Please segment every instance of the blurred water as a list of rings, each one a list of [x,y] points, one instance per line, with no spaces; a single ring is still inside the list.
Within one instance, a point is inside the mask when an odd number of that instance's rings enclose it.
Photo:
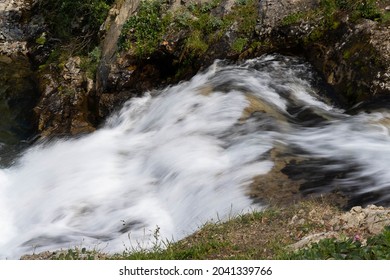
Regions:
[[[205,72],[197,75],[190,81],[130,101],[118,112],[109,118],[104,127],[89,135],[81,138],[42,143],[30,148],[12,167],[0,169],[0,257],[5,258],[18,258],[23,254],[47,250],[66,249],[76,246],[101,249],[111,252],[120,252],[126,249],[151,246],[157,230],[162,240],[178,240],[192,233],[209,220],[223,220],[240,213],[263,208],[248,197],[249,187],[254,176],[268,173],[274,164],[269,152],[275,147],[283,146],[286,152],[301,159],[307,174],[300,170],[309,182],[312,175],[338,171],[348,174],[342,178],[332,178],[322,185],[318,185],[316,191],[329,191],[337,187],[357,195],[380,190],[379,202],[388,199],[390,174],[387,170],[390,157],[389,115],[387,111],[349,115],[332,105],[312,84],[315,78],[309,66],[298,59],[280,56],[266,56],[236,65],[229,65],[221,61],[215,63]]]

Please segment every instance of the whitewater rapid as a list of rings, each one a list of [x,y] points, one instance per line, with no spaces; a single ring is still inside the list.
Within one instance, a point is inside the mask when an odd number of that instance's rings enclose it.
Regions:
[[[197,75],[189,81],[132,99],[106,121],[105,125],[92,134],[78,138],[58,140],[37,144],[25,151],[12,166],[0,170],[0,258],[18,258],[24,254],[78,247],[95,248],[112,253],[128,249],[147,248],[153,245],[156,232],[161,240],[176,241],[192,233],[208,221],[224,220],[247,211],[260,210],[266,206],[254,202],[248,195],[254,177],[268,173],[275,164],[269,153],[277,146],[283,146],[286,153],[300,158],[302,162],[314,162],[313,168],[326,172],[348,170],[346,178],[330,180],[324,185],[317,186],[319,191],[330,191],[336,187],[360,194],[380,190],[383,195],[378,200],[387,199],[390,174],[387,169],[390,157],[389,115],[388,111],[350,115],[335,106],[313,85],[315,78],[310,66],[301,60],[289,57],[268,55],[257,59],[249,60],[238,65],[217,61],[206,71]]]

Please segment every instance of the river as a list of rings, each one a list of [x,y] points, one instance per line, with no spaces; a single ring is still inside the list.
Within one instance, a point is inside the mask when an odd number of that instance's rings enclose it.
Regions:
[[[301,192],[317,193],[341,190],[350,196],[352,201],[370,203],[386,203],[389,199],[390,174],[387,169],[390,157],[390,112],[386,109],[350,113],[339,107],[334,99],[330,99],[326,92],[317,86],[318,79],[309,65],[300,59],[277,55],[268,55],[238,64],[216,61],[208,70],[198,74],[190,80],[128,101],[120,111],[114,113],[96,132],[81,137],[36,143],[15,160],[0,170],[0,258],[12,258],[48,250],[68,249],[78,246],[114,253],[128,249],[147,248],[155,245],[156,239],[174,241],[191,234],[208,221],[222,221],[248,211],[260,210],[267,206],[257,202],[248,195],[253,178],[269,173],[275,163],[270,151],[277,149],[282,153],[296,159],[284,170],[295,180],[305,179]]]

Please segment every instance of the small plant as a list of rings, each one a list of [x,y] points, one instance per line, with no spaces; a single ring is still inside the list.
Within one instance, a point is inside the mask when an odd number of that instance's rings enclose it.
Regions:
[[[38,37],[35,41],[36,43],[40,45],[44,45],[46,42],[46,33],[44,32],[39,36],[41,37]]]
[[[187,38],[186,45],[187,52],[191,54],[193,56],[198,56],[203,54],[207,51],[208,47],[208,45],[203,39],[202,33],[200,31],[196,30],[195,31],[191,33],[190,37]]]
[[[248,40],[249,39],[245,38],[239,37],[241,38],[238,38],[233,42],[231,48],[232,46],[232,50],[237,51],[235,52],[241,53],[246,45],[248,41]]]
[[[157,0],[151,1],[143,0],[140,4],[137,13],[129,18],[125,24],[122,30],[121,36],[119,40],[119,48],[129,50],[134,44],[136,54],[140,56],[147,56],[153,53],[157,48],[164,30],[161,18],[161,2]]]
[[[384,13],[381,17],[381,22],[386,23],[390,22],[390,11],[388,11]]]
[[[244,3],[236,6],[231,14],[233,22],[237,22],[238,24],[238,32],[240,36],[244,36],[249,37],[254,33],[257,21],[258,13],[257,14],[258,6],[257,8],[258,2],[254,0],[248,0]]]
[[[378,20],[381,18],[381,14],[376,5],[376,1],[374,0],[364,0],[366,1],[361,1],[360,5],[358,5],[357,10],[362,18],[364,18],[374,20]]]

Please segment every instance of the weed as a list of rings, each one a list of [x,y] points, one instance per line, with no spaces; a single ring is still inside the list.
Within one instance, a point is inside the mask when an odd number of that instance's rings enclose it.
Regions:
[[[207,51],[208,47],[208,45],[204,40],[201,32],[197,30],[193,31],[190,36],[186,41],[186,46],[187,52],[191,54],[193,56],[199,56],[203,54]]]
[[[36,43],[40,45],[44,45],[46,42],[46,34],[47,33],[43,32],[40,37],[38,37],[35,41]]]
[[[143,0],[140,4],[136,15],[130,17],[124,25],[122,31],[119,41],[119,45],[120,49],[125,49],[129,50],[135,43],[135,51],[138,56],[147,56],[153,53],[157,48],[164,30],[164,27],[161,20],[161,2],[157,0],[151,1]]]
[[[389,23],[390,21],[390,11],[385,12],[383,15],[382,13],[381,22],[384,23]]]
[[[86,74],[88,78],[95,79],[97,68],[100,60],[101,54],[101,50],[99,47],[95,47],[91,52],[89,52],[87,56],[82,56],[81,59],[80,67]]]

